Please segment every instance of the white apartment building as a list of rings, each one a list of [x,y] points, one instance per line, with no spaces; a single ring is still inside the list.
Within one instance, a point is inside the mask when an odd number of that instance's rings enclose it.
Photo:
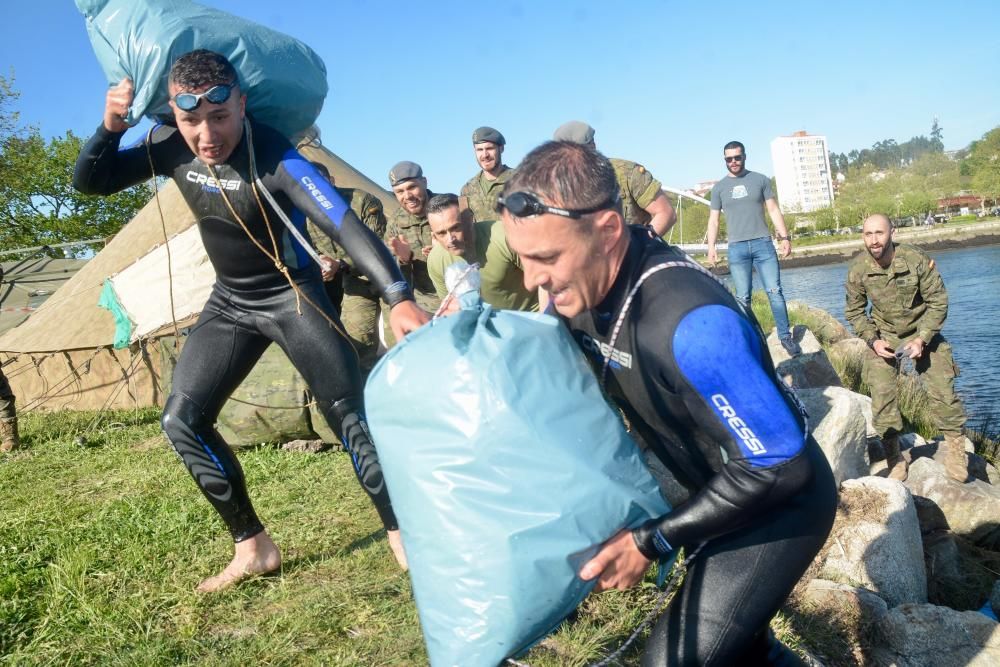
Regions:
[[[802,213],[829,207],[833,204],[833,188],[826,137],[821,135],[811,135],[802,130],[791,135],[777,137],[771,143],[771,152],[777,187],[777,196],[782,211],[786,213]]]

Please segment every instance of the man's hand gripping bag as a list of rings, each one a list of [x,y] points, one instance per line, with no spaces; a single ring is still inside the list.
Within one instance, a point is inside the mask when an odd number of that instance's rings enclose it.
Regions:
[[[580,567],[596,553],[598,546],[626,526],[634,527],[670,509],[616,413],[606,404],[596,378],[565,328],[552,317],[497,310],[485,306],[434,321],[406,337],[374,369],[365,391],[367,416],[403,537],[421,624],[431,665],[495,665],[542,639],[585,598],[595,584],[577,577]]]

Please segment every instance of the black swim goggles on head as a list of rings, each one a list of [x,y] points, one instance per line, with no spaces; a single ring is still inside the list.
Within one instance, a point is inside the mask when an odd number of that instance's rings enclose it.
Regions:
[[[213,104],[224,104],[230,97],[232,89],[238,83],[235,81],[229,84],[219,84],[201,93],[180,93],[173,97],[172,99],[178,108],[184,111],[193,111],[199,107],[203,98]]]
[[[518,191],[505,196],[498,197],[496,209],[499,213],[505,207],[515,218],[523,218],[532,217],[547,213],[569,218],[577,219],[589,214],[613,207],[618,201],[618,192],[614,192],[607,200],[597,206],[581,209],[567,209],[543,204],[536,194],[525,191]]]

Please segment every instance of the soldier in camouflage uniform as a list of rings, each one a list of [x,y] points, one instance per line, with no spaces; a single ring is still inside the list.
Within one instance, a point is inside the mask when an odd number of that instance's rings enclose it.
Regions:
[[[463,187],[460,194],[463,207],[472,211],[476,222],[485,220],[494,221],[498,219],[496,204],[498,196],[502,194],[505,183],[513,176],[515,170],[502,163],[502,156],[505,146],[505,139],[500,132],[492,128],[484,126],[476,129],[471,137],[477,162],[481,168],[480,172],[469,180]]]
[[[609,158],[616,175],[620,193],[624,219],[627,224],[638,225],[648,225],[660,236],[664,236],[676,220],[676,214],[669,200],[662,190],[662,184],[657,180],[640,164],[623,159]],[[557,141],[569,141],[595,147],[594,137],[595,129],[580,121],[569,121],[558,128],[552,137]]]
[[[440,299],[428,274],[426,261],[432,247],[433,237],[426,215],[426,205],[433,193],[429,191],[420,165],[406,160],[396,164],[389,172],[389,181],[400,207],[389,217],[384,240],[396,257],[405,278],[411,286],[417,305],[433,314],[440,305]],[[390,330],[386,327],[386,341],[390,346],[395,342]]]
[[[19,447],[20,443],[18,431],[18,425],[15,408],[15,399],[5,375],[0,370],[0,452],[10,452]]]
[[[19,447],[20,443],[18,431],[18,426],[15,408],[15,397],[12,392],[7,379],[0,369],[0,452],[10,452]],[[3,279],[3,270],[0,266],[0,284]]]
[[[864,359],[864,378],[871,391],[874,428],[882,437],[891,479],[906,479],[908,465],[899,452],[898,435],[903,425],[897,402],[897,377],[900,360],[896,355],[901,354],[913,359],[915,370],[923,379],[935,423],[945,437],[943,444],[945,467],[949,476],[958,481],[965,482],[968,474],[963,431],[966,416],[954,389],[954,380],[958,373],[951,348],[940,332],[947,315],[948,300],[943,282],[933,260],[917,247],[892,242],[893,225],[885,215],[873,215],[864,221],[863,237],[867,252],[859,254],[850,264],[847,277],[845,315],[857,334],[872,350]],[[871,316],[865,312],[870,300]]]
[[[359,357],[362,374],[367,375],[376,361],[378,345],[377,324],[378,320],[379,298],[366,277],[354,271],[351,258],[313,223],[308,221],[308,231],[319,253],[330,260],[329,266],[323,267],[323,280],[329,282],[339,280],[341,298],[340,303],[336,303],[343,325]],[[387,224],[381,201],[370,193],[360,189],[336,187],[333,179],[325,165],[313,162],[318,171],[326,176],[337,192],[349,205],[361,221],[381,238],[385,235]]]

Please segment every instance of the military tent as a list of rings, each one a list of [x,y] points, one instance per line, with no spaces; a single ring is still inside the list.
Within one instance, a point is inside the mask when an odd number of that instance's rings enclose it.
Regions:
[[[86,259],[64,258],[53,258],[35,252],[22,259],[5,261],[0,264],[3,279],[0,288],[0,335],[19,325],[38,309],[45,300],[54,293],[86,263]],[[10,256],[14,252],[3,253]]]
[[[100,409],[160,406],[169,390],[169,376],[186,330],[198,317],[215,278],[190,211],[175,185],[170,181],[106,246],[21,324],[0,336],[0,359],[22,410]],[[272,347],[227,404],[219,420],[219,429],[234,445],[317,436],[332,442],[334,437],[311,403],[309,391],[277,345]],[[389,214],[398,205],[392,195],[321,145],[318,130],[312,129],[297,145],[305,157],[326,164],[338,186],[360,188],[378,196]],[[98,305],[102,298],[117,314]]]

